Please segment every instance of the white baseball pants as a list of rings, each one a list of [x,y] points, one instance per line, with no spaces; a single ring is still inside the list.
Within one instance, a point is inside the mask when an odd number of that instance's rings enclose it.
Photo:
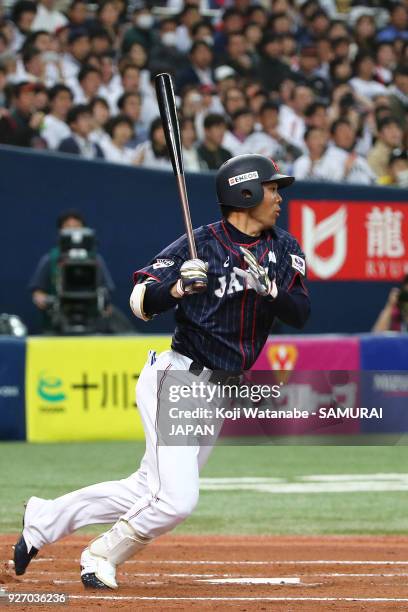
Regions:
[[[148,538],[154,538],[172,529],[191,514],[197,503],[199,495],[199,472],[212,450],[212,446],[163,446],[158,444],[156,423],[161,385],[171,370],[188,370],[192,360],[171,350],[160,354],[154,364],[149,358],[142,371],[136,387],[137,404],[143,421],[146,443],[146,450],[139,469],[128,478],[95,484],[61,496],[51,501],[32,496],[27,504],[23,534],[29,550],[32,545],[39,549],[45,544],[52,543],[86,525],[114,523],[121,518],[129,522],[136,532]],[[204,376],[206,371],[198,379]]]

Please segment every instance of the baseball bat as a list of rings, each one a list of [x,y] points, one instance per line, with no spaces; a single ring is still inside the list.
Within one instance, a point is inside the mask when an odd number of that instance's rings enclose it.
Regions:
[[[187,236],[189,251],[191,259],[197,258],[197,252],[194,238],[186,186],[179,124],[177,114],[172,78],[169,73],[160,73],[155,78],[155,84],[158,103],[159,108],[167,145],[172,165],[178,188],[185,227]]]

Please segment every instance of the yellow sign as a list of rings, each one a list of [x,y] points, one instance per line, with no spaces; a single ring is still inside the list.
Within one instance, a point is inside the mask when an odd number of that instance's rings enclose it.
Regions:
[[[45,338],[29,338],[27,344],[26,381],[26,408],[27,440],[39,442],[50,441],[107,440],[127,440],[144,439],[140,416],[135,405],[135,384],[146,361],[148,350],[153,349],[159,353],[170,348],[171,336],[132,336],[128,337]]]

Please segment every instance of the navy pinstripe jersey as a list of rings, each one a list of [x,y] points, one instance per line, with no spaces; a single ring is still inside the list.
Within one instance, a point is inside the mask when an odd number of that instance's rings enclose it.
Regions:
[[[180,299],[168,298],[170,289],[179,277],[179,269],[183,262],[190,259],[186,235],[181,237],[162,251],[143,268],[134,273],[134,282],[145,282],[148,278],[157,288],[158,303],[161,295],[168,307],[176,306],[176,327],[172,341],[172,348],[178,352],[209,368],[228,371],[237,371],[249,369],[255,361],[265,343],[274,319],[279,313],[277,306],[280,294],[299,293],[309,305],[308,294],[302,280],[306,273],[304,255],[295,239],[286,231],[277,227],[262,233],[261,237],[249,243],[235,242],[231,235],[231,225],[224,220],[194,230],[198,257],[208,263],[208,287],[206,293],[191,295]],[[239,248],[241,244],[250,250],[268,271],[270,278],[276,280],[278,295],[277,300],[259,295],[253,290],[245,288],[243,280],[234,273],[233,267],[247,268]],[[306,319],[309,312],[307,307]]]

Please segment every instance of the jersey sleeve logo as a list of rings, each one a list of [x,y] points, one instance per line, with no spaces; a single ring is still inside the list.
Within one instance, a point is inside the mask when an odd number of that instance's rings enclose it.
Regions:
[[[153,269],[165,268],[170,267],[174,265],[174,261],[173,260],[165,259],[157,259],[157,260],[153,265]]]
[[[243,174],[237,175],[228,179],[229,185],[232,186],[246,181],[258,179],[259,177],[258,172],[256,171],[251,171],[253,172],[248,172]]]
[[[298,271],[304,276],[305,276],[305,260],[301,257],[297,255],[293,254],[290,254],[290,255],[292,262],[292,267]]]

